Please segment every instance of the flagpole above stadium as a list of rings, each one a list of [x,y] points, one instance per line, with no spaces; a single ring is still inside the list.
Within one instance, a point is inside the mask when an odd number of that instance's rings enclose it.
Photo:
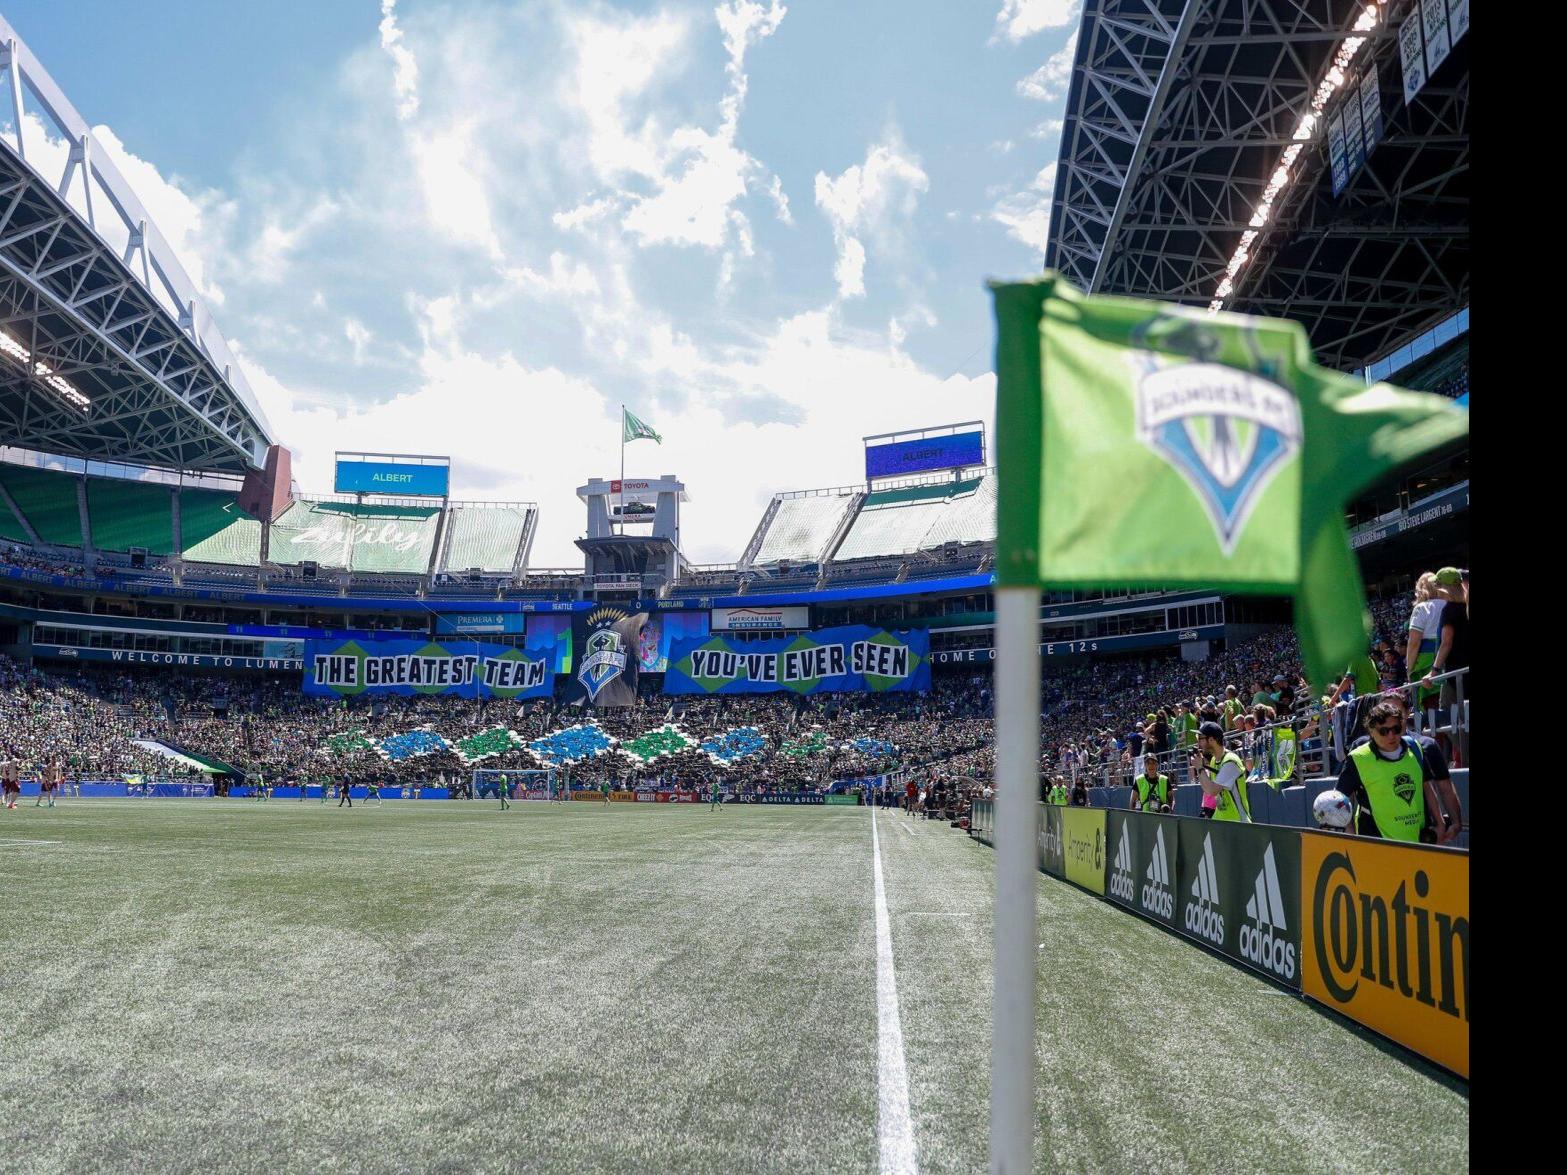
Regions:
[[[1401,35],[1420,27],[1417,0],[1317,0],[1303,5],[1272,0],[1085,0],[1067,101],[1045,262],[1087,293],[1127,294],[1302,321],[1320,362],[1341,371],[1369,365],[1414,333],[1469,304],[1469,38],[1456,29],[1439,56],[1415,37],[1415,60],[1436,59],[1428,77],[1410,94],[1411,60],[1401,53]],[[1344,167],[1339,154],[1351,114],[1359,145]]]
[[[4,17],[0,17],[0,127],[0,218],[0,432],[9,442],[48,452],[190,470],[242,472],[260,467],[272,438],[267,422],[229,346],[173,250],[83,118]]]

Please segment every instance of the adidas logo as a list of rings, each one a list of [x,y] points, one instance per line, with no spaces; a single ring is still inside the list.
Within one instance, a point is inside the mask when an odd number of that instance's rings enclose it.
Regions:
[[[1288,929],[1272,844],[1265,849],[1263,865],[1255,881],[1255,893],[1246,904],[1246,918],[1239,935],[1239,947],[1242,955],[1265,970],[1282,978],[1291,979],[1296,975],[1296,947],[1285,937]]]
[[[1123,826],[1123,830],[1113,864],[1108,890],[1110,895],[1130,905],[1134,900],[1134,880],[1132,874],[1131,856],[1129,840]]]
[[[1156,830],[1156,840],[1140,895],[1140,903],[1143,909],[1167,919],[1172,916],[1174,900],[1171,886],[1167,854],[1162,823]]]
[[[1186,903],[1183,910],[1186,930],[1221,947],[1224,941],[1224,919],[1219,907],[1219,891],[1216,866],[1210,833],[1205,835],[1202,853],[1198,862],[1197,875],[1192,887],[1193,900]]]

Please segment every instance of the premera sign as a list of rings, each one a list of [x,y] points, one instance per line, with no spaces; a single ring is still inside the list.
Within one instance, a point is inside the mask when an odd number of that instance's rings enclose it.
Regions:
[[[1469,857],[1468,852],[1309,832],[1302,835],[1301,857],[1304,991],[1309,996],[1467,1078],[1469,1074],[1469,938]]]

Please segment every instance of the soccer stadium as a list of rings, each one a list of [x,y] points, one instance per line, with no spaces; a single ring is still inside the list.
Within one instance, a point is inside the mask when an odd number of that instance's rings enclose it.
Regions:
[[[692,501],[731,490],[665,467],[657,408],[630,402],[615,418],[621,461],[523,500],[467,491],[466,454],[337,450],[328,483],[302,485],[294,439],[273,429],[216,299],[102,142],[103,109],[82,113],[0,10],[0,859],[7,880],[0,981],[14,999],[0,1043],[0,1166],[11,1169],[799,1171],[1466,1170],[1469,1164],[1469,6],[1466,0],[1085,0],[1071,9],[1059,128],[1041,267],[986,292],[995,420],[887,415],[830,484],[760,484],[761,509],[740,533],[695,536]],[[570,519],[580,564],[548,567],[534,553],[549,519]],[[730,563],[696,558],[697,539],[733,550]]]

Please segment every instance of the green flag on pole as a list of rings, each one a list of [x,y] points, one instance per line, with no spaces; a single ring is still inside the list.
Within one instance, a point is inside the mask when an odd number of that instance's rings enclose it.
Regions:
[[[662,437],[648,425],[628,410],[623,407],[623,443],[641,439],[652,439],[661,445]]]
[[[1004,586],[1095,587],[1195,587],[1295,597],[1295,619],[1309,676],[1318,685],[1336,677],[1366,648],[1368,629],[1362,585],[1343,516],[1350,501],[1395,466],[1468,433],[1468,412],[1440,397],[1375,385],[1315,365],[1301,325],[1126,298],[1088,297],[1050,273],[1036,282],[993,286],[998,324],[998,583]]]

